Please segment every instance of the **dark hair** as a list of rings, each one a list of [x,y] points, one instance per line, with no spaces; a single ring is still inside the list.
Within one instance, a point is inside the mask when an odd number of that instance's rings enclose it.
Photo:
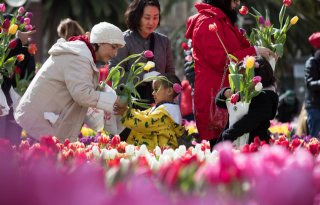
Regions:
[[[261,76],[262,79],[261,82],[263,86],[263,87],[267,87],[273,85],[275,85],[276,79],[274,76],[274,73],[272,68],[270,64],[265,58],[258,56],[254,58],[257,60],[255,62],[259,64],[259,67],[255,68],[254,73],[255,71],[255,76]]]
[[[160,13],[160,5],[158,0],[133,0],[128,7],[126,11],[124,16],[125,18],[125,22],[128,28],[133,31],[137,31],[139,29],[140,25],[140,21],[143,15],[144,8],[147,6],[154,6],[158,8]],[[161,16],[159,12],[159,21],[158,26],[160,26],[160,24]]]
[[[273,85],[275,85],[276,81],[276,78],[274,77],[274,73],[272,68],[269,62],[264,58],[260,56],[255,56],[255,62],[260,65],[259,66],[254,68],[254,70],[255,76],[259,76],[262,78],[261,81],[263,87],[267,87]],[[243,61],[242,61],[237,65],[239,69],[243,69]]]
[[[202,0],[202,2],[210,5],[214,7],[220,8],[229,18],[232,23],[234,24],[237,20],[237,12],[231,9],[231,1],[233,0]]]
[[[181,87],[181,82],[179,78],[176,75],[172,74],[164,73],[166,74],[162,74],[159,76],[162,76],[166,78],[167,79],[160,79],[161,83],[162,86],[166,88],[170,88],[169,87],[173,88],[173,85],[176,83],[180,85]],[[176,97],[179,93],[174,92],[174,97]]]

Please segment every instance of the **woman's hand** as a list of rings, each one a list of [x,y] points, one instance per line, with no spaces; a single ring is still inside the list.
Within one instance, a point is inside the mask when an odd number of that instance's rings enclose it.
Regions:
[[[267,59],[271,57],[273,57],[277,59],[278,57],[275,53],[268,48],[259,46],[255,47],[257,55],[259,55]]]
[[[26,45],[28,42],[28,40],[31,36],[32,35],[37,31],[35,30],[30,30],[32,31],[20,32],[22,31],[17,31],[17,37],[21,40],[22,44],[22,45]]]

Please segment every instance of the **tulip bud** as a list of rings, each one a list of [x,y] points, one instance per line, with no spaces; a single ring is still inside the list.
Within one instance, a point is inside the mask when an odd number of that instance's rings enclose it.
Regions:
[[[25,11],[24,7],[20,7],[18,10],[18,13],[21,14],[25,13]]]
[[[147,58],[149,58],[147,59],[153,58],[154,55],[152,51],[148,50],[144,51],[143,55]]]
[[[10,20],[6,18],[3,22],[2,27],[4,29],[8,29],[10,25]]]
[[[238,102],[239,98],[239,94],[237,92],[236,94],[232,94],[231,98],[230,99],[230,103],[235,104]]]
[[[6,7],[4,3],[1,3],[0,6],[0,11],[1,13],[5,13],[6,11]]]
[[[30,25],[30,18],[26,18],[28,17],[24,18],[24,24],[28,25],[29,23]]]
[[[252,56],[247,56],[244,60],[244,64],[246,68],[250,69],[254,68],[255,64],[255,58]]]
[[[209,26],[209,30],[215,32],[219,31],[218,30],[216,23],[211,24]]]
[[[14,35],[15,35],[16,31],[17,33],[18,25],[14,24],[10,26],[8,32],[9,34]]]
[[[154,67],[155,67],[155,63],[151,61],[149,61],[145,64],[144,69],[144,70],[148,72],[148,71]]]
[[[263,86],[261,82],[260,82],[256,84],[255,87],[255,91],[260,92],[262,90]]]
[[[262,79],[260,76],[257,76],[253,77],[252,81],[254,85],[255,85],[260,82],[261,82],[261,78]]]
[[[13,41],[12,39],[8,45],[9,50],[10,49],[14,49],[17,45],[18,43],[16,39],[13,39]]]
[[[31,45],[30,43],[28,47],[28,51],[31,55],[35,55],[35,54],[37,50],[37,48],[35,44],[33,43]]]
[[[184,50],[188,50],[189,48],[188,44],[184,42],[181,44],[181,46]]]
[[[294,25],[298,22],[299,18],[298,16],[294,16],[290,21],[290,24],[293,25]]]
[[[249,10],[246,6],[242,6],[239,10],[239,12],[241,15],[245,15],[248,14]]]
[[[291,6],[292,2],[292,0],[283,0],[283,2],[284,6],[288,7]]]
[[[24,54],[21,54],[17,55],[17,61],[20,62],[24,60]]]

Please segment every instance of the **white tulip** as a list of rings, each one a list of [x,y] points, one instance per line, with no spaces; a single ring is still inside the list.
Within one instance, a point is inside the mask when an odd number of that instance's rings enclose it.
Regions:
[[[161,154],[161,148],[158,146],[156,146],[155,149],[155,156],[159,157]]]
[[[115,157],[116,157],[118,153],[117,149],[113,149],[109,150],[109,159],[115,159]]]
[[[130,156],[134,155],[135,148],[134,145],[127,145],[125,148],[125,150],[126,154]]]
[[[106,149],[102,149],[101,152],[100,157],[105,160],[105,159],[109,159],[109,151]]]
[[[261,82],[257,83],[255,86],[255,90],[258,92],[262,90],[263,86]]]
[[[123,170],[128,170],[129,169],[130,161],[128,159],[122,158],[120,160],[121,167],[125,169]]]
[[[177,153],[180,157],[181,156],[185,155],[186,151],[186,146],[184,145],[180,145],[178,149],[177,148]]]
[[[145,156],[148,152],[149,154],[149,152],[145,144],[143,144],[142,146],[141,144],[139,151],[137,152],[137,156]]]
[[[94,157],[99,158],[100,156],[99,148],[97,146],[93,146],[92,148],[92,152],[94,156]]]

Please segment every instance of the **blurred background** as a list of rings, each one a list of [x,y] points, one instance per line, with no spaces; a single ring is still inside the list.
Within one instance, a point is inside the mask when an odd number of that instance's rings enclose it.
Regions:
[[[33,12],[34,16],[31,20],[31,24],[36,26],[37,32],[33,40],[37,45],[38,49],[36,56],[36,61],[40,63],[44,62],[48,56],[47,52],[49,49],[58,38],[57,33],[57,27],[61,19],[69,17],[79,22],[84,29],[89,31],[94,24],[102,21],[106,21],[119,26],[122,30],[126,29],[123,16],[126,8],[131,0],[27,0],[24,6],[27,10]],[[304,62],[311,54],[311,47],[308,42],[308,38],[313,32],[320,31],[320,0],[293,0],[292,6],[288,8],[286,15],[292,17],[296,15],[299,17],[298,23],[288,32],[287,41],[283,58],[279,59],[276,70],[276,75],[279,82],[279,89],[280,93],[290,89],[295,91],[299,100],[303,102],[304,94]],[[180,43],[187,41],[184,36],[185,28],[185,23],[188,17],[196,13],[194,7],[195,0],[159,0],[162,8],[162,16],[161,25],[159,31],[169,36],[171,40],[177,72],[177,75],[182,78],[184,74],[183,66],[184,60],[183,50]],[[247,6],[248,8],[253,7],[262,12],[268,9],[270,14],[270,20],[278,28],[278,15],[282,4],[282,0],[265,0],[261,1],[241,0],[241,4]],[[255,23],[248,14],[247,16],[239,16],[238,26],[245,29],[250,33],[250,29]],[[9,0],[12,2],[18,2],[22,0]]]

